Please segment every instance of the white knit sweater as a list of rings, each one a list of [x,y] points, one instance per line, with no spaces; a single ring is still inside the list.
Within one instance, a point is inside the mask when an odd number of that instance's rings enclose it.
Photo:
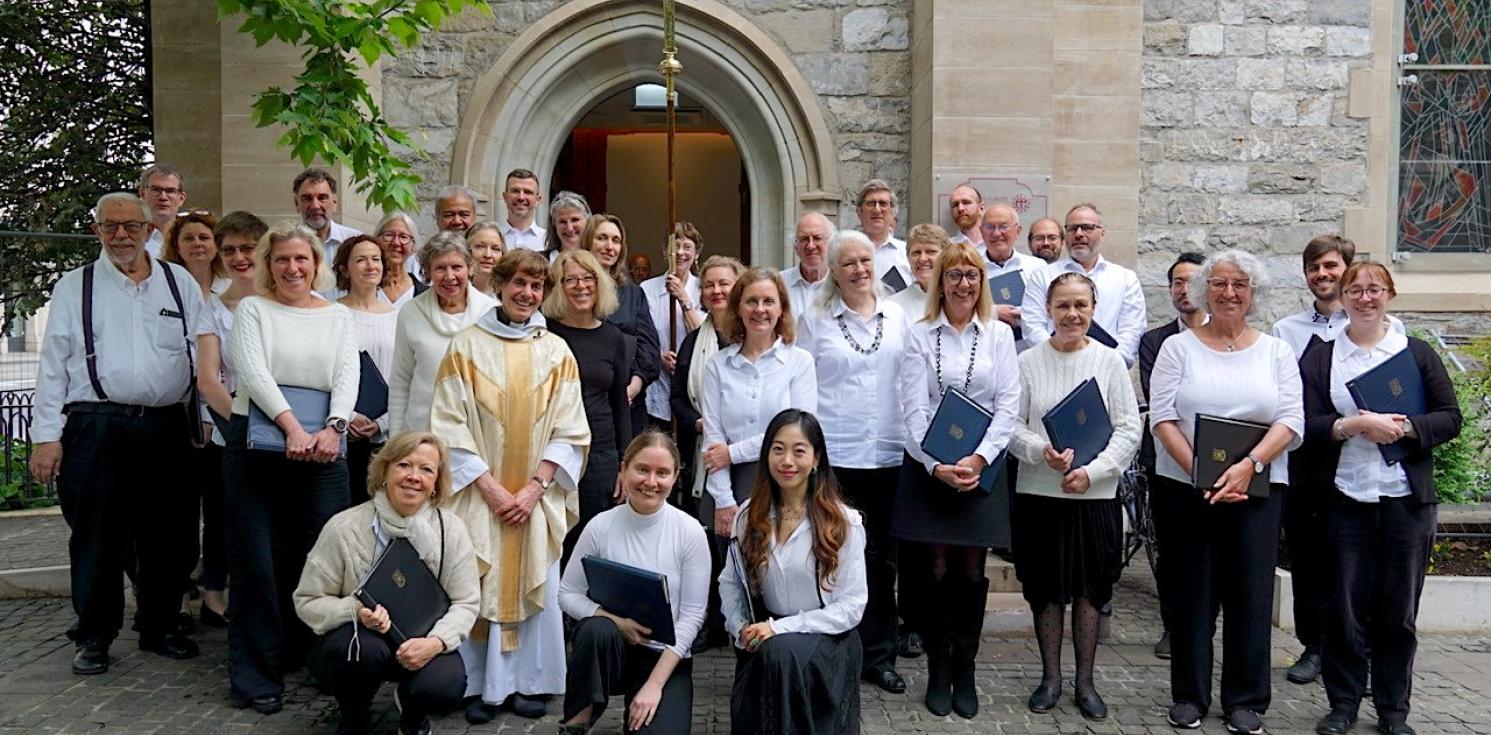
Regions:
[[[1010,444],[1010,452],[1021,462],[1016,489],[1019,493],[1074,499],[1114,499],[1120,474],[1128,466],[1139,446],[1140,424],[1135,395],[1124,359],[1119,353],[1092,340],[1081,350],[1068,353],[1054,350],[1049,339],[1019,355],[1022,384],[1019,417]],[[1066,494],[1061,489],[1062,477],[1044,462],[1043,450],[1050,443],[1041,417],[1090,376],[1096,378],[1113,426],[1113,434],[1106,448],[1086,467],[1092,487],[1084,494]]]
[[[239,385],[232,409],[234,414],[247,415],[250,399],[271,419],[290,409],[279,386],[294,386],[331,392],[329,416],[350,420],[357,397],[360,373],[356,330],[350,311],[340,303],[318,308],[299,308],[286,306],[270,298],[254,296],[243,299],[234,313],[234,324],[229,341],[232,360]],[[302,427],[311,434],[325,427]]]

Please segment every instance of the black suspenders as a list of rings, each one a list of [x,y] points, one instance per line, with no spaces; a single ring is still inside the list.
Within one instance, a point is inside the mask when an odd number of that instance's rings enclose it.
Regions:
[[[93,305],[94,263],[90,262],[85,266],[83,275],[82,312],[82,324],[85,342],[85,358],[90,381],[93,389],[101,401],[109,401],[108,397],[101,384],[97,369],[97,359],[93,323]]]

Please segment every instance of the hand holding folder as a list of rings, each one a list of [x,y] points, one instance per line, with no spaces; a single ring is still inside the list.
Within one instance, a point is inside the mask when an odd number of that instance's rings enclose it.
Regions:
[[[1263,439],[1270,429],[1269,425],[1202,414],[1197,414],[1192,442],[1193,452],[1192,478],[1194,487],[1208,493],[1214,492],[1216,484],[1224,472],[1245,459]],[[1269,497],[1269,471],[1266,467],[1264,472],[1253,474],[1246,489],[1248,499]]]
[[[944,391],[942,400],[921,443],[922,450],[940,464],[955,465],[964,458],[974,454],[982,441],[994,419],[994,415],[958,389],[950,387]],[[1005,453],[1001,452],[980,474],[977,489],[984,494],[991,493],[1004,464]]]
[[[1383,414],[1396,414],[1408,417],[1422,415],[1428,412],[1426,393],[1421,375],[1410,349],[1404,349],[1345,384],[1358,409]],[[1390,465],[1396,464],[1408,456],[1417,446],[1410,440],[1401,440],[1391,443],[1377,445],[1385,462]]]
[[[1092,462],[1107,446],[1113,434],[1111,419],[1095,378],[1087,378],[1042,417],[1042,422],[1053,448],[1063,452],[1071,448],[1073,454],[1068,471],[1082,467]]]

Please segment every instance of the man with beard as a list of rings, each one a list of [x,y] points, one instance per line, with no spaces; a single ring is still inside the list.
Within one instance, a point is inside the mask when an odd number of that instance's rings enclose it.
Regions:
[[[1061,258],[1062,252],[1062,224],[1051,218],[1045,217],[1037,220],[1030,228],[1027,240],[1030,253],[1048,263],[1052,263]]]
[[[142,200],[126,192],[106,194],[97,203],[93,228],[103,248],[98,259],[65,275],[54,288],[37,380],[30,470],[42,484],[58,479],[58,496],[71,533],[69,544],[71,594],[77,621],[67,632],[78,648],[71,666],[75,674],[103,674],[110,666],[109,648],[122,626],[124,609],[123,574],[127,560],[132,560],[140,648],[175,660],[197,656],[197,644],[177,631],[177,615],[194,560],[180,553],[185,535],[197,533],[196,504],[189,501],[190,438],[186,399],[194,382],[195,326],[204,306],[201,290],[185,268],[150,258],[144,246],[152,228],[150,211]]]
[[[862,187],[857,204],[857,214],[861,229],[871,240],[874,246],[875,275],[895,293],[913,281],[907,255],[905,242],[894,237],[893,232],[898,211],[898,199],[888,183],[880,179],[871,179]],[[887,273],[893,269],[898,270],[897,276],[887,277]],[[902,285],[898,288],[892,284],[898,280]]]
[[[334,263],[336,251],[344,240],[362,234],[359,230],[341,225],[332,219],[332,214],[338,207],[337,182],[327,170],[313,167],[305,170],[294,179],[292,186],[295,207],[305,225],[314,230],[323,242],[326,263]]]
[[[1027,339],[1034,343],[1048,339],[1053,327],[1045,306],[1047,286],[1063,272],[1083,273],[1093,280],[1097,288],[1097,301],[1093,321],[1117,341],[1117,349],[1130,366],[1134,362],[1139,341],[1146,328],[1146,305],[1138,277],[1133,271],[1103,258],[1100,251],[1105,235],[1102,215],[1092,203],[1081,203],[1071,208],[1066,215],[1065,227],[1068,256],[1047,265],[1043,272],[1044,283],[1038,288],[1027,288],[1023,305],[1023,323]]]
[[[1140,341],[1138,362],[1142,394],[1147,404],[1150,393],[1150,379],[1155,360],[1164,341],[1184,330],[1196,327],[1206,322],[1208,315],[1188,299],[1188,285],[1191,278],[1205,260],[1203,255],[1193,252],[1182,252],[1170,267],[1167,274],[1170,300],[1179,317],[1146,332]],[[1160,594],[1160,610],[1163,629],[1161,637],[1154,647],[1155,656],[1162,659],[1170,659],[1170,611],[1166,596],[1162,590]],[[1153,488],[1156,453],[1153,437],[1149,430],[1146,416],[1145,430],[1142,435],[1139,459]],[[1156,568],[1153,572],[1158,589],[1162,585],[1159,572]]]
[[[789,291],[790,304],[794,315],[804,314],[811,306],[811,300],[828,271],[825,259],[829,240],[836,231],[835,227],[825,215],[817,212],[809,212],[798,219],[795,230],[794,248],[798,261],[798,266],[781,271],[781,276]]]
[[[506,210],[506,219],[501,223],[503,239],[509,251],[516,249],[526,249],[542,252],[544,248],[546,229],[537,225],[535,220],[541,198],[537,175],[526,169],[515,169],[506,176],[502,197]]]
[[[151,258],[158,258],[164,243],[164,237],[187,197],[184,187],[184,178],[181,172],[172,166],[158,163],[146,169],[139,180],[138,194],[150,209],[153,227],[145,246]]]
[[[974,187],[962,183],[951,192],[949,200],[950,213],[959,232],[950,241],[954,243],[965,242],[971,245],[978,251],[984,251],[984,241],[980,229],[980,218],[984,211],[982,196]]]
[[[1284,502],[1284,534],[1291,562],[1296,636],[1305,649],[1285,674],[1288,680],[1297,684],[1314,682],[1321,672],[1326,581],[1322,579],[1324,550],[1319,547],[1321,514],[1328,509],[1325,498],[1330,488],[1306,487],[1295,483],[1296,473],[1290,472],[1291,483]],[[1271,334],[1289,344],[1298,359],[1314,341],[1332,341],[1345,330],[1350,321],[1341,303],[1340,278],[1354,258],[1355,243],[1337,234],[1325,234],[1312,239],[1302,253],[1305,281],[1314,299],[1311,307],[1281,319],[1274,324]],[[1400,333],[1404,331],[1401,321],[1388,315],[1390,329]]]
[[[1018,213],[1006,203],[995,203],[982,212],[980,228],[988,277],[993,279],[1011,271],[1021,271],[1027,293],[1032,289],[1044,289],[1046,283],[1042,278],[1045,262],[1033,256],[1018,252],[1015,247],[1021,232]],[[994,293],[996,313],[999,319],[1009,325],[1015,334],[1017,350],[1021,352],[1039,342],[1024,333],[1021,327],[1022,304],[1005,304],[999,293]]]

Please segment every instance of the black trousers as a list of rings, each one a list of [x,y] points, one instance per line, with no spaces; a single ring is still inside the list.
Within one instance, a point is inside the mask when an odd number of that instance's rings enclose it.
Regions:
[[[1161,476],[1150,497],[1157,524],[1166,590],[1173,616],[1171,628],[1171,685],[1173,701],[1194,703],[1204,712],[1210,707],[1213,660],[1212,643],[1219,611],[1225,610],[1223,625],[1223,662],[1220,694],[1223,712],[1244,708],[1263,714],[1270,704],[1270,643],[1274,578],[1284,486],[1272,485],[1270,498],[1210,506],[1194,487]]]
[[[437,655],[416,672],[406,669],[397,661],[396,652],[383,637],[365,629],[355,630],[355,623],[348,623],[318,638],[313,647],[309,663],[311,672],[323,689],[335,696],[344,717],[366,717],[373,698],[383,682],[397,682],[404,723],[417,723],[427,715],[443,713],[459,706],[466,686],[466,672],[458,651],[451,651]],[[355,633],[358,641],[351,641]]]
[[[293,461],[280,454],[245,448],[247,417],[235,416],[228,426],[225,459],[225,499],[229,515],[227,539],[230,581],[229,672],[232,697],[242,700],[283,693],[283,674],[300,667],[313,639],[309,630],[295,615],[291,598],[306,558],[327,519],[347,506],[347,466],[342,460],[325,463]]]
[[[202,588],[211,591],[222,591],[226,589],[227,570],[226,566],[225,529],[226,520],[223,502],[224,483],[223,464],[224,447],[211,443],[193,451],[195,487],[200,499],[201,525],[200,556],[202,564]]]
[[[369,501],[368,473],[371,459],[382,447],[383,443],[376,443],[369,439],[349,439],[346,459],[348,482],[348,508]],[[382,478],[376,478],[374,484],[382,483]]]
[[[1356,711],[1366,688],[1369,663],[1375,707],[1380,720],[1406,720],[1409,710],[1416,643],[1416,617],[1437,524],[1437,506],[1410,498],[1385,498],[1376,503],[1362,503],[1343,498],[1331,504],[1325,518],[1325,577],[1329,585],[1323,678],[1331,708]]]
[[[1297,639],[1307,647],[1322,645],[1328,592],[1331,583],[1323,567],[1325,550],[1322,528],[1328,508],[1327,493],[1333,493],[1332,489],[1303,487],[1291,484],[1285,494],[1283,526],[1284,536],[1292,567],[1293,610]]]
[[[70,528],[69,551],[72,600],[78,622],[67,632],[72,641],[111,643],[124,623],[123,577],[126,570],[132,568],[137,608],[133,629],[148,636],[172,632],[196,557],[185,558],[184,550],[195,545],[196,519],[190,490],[191,450],[184,423],[184,409],[167,407],[140,417],[87,413],[82,408],[68,413],[61,441],[63,451],[57,489],[63,514]]]
[[[573,635],[567,669],[563,711],[563,721],[572,718],[587,707],[591,708],[590,723],[598,722],[605,710],[610,697],[619,694],[623,695],[625,708],[629,709],[636,694],[647,681],[661,654],[651,649],[628,644],[614,622],[606,617],[594,616],[580,622]],[[691,730],[693,701],[692,658],[682,658],[663,687],[660,701],[651,724],[635,731],[622,727],[628,732],[687,735]],[[628,719],[623,711],[623,723]]]
[[[865,557],[868,592],[868,599],[858,630],[863,650],[863,673],[870,674],[895,667],[898,644],[896,595],[895,591],[897,572],[896,543],[890,532],[890,519],[900,470],[898,466],[874,469],[832,468],[845,500],[862,514],[866,533]]]
[[[613,447],[593,449],[587,461],[585,472],[578,482],[579,520],[566,534],[562,547],[561,570],[566,569],[580,534],[593,518],[616,505],[613,499],[619,468],[619,458]]]

